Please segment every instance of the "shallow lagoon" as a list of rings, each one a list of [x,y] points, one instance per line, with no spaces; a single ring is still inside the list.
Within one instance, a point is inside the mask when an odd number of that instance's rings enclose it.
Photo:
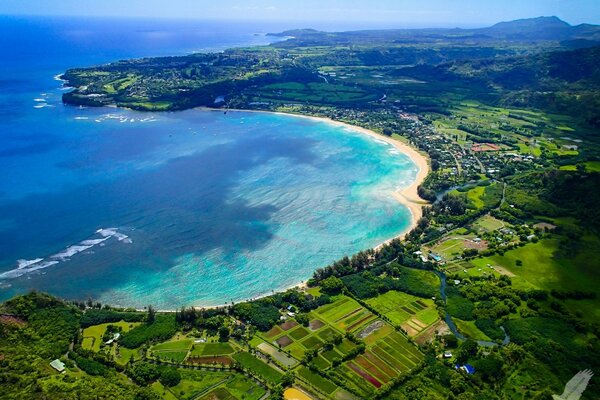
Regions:
[[[71,298],[92,298],[115,304],[138,306],[153,304],[160,308],[173,308],[184,304],[213,305],[242,300],[294,285],[309,277],[313,270],[343,256],[374,245],[405,230],[410,222],[410,213],[390,196],[391,191],[413,180],[416,169],[410,160],[389,145],[341,127],[291,116],[237,112],[224,113],[194,110],[176,113],[148,114],[122,110],[64,108],[63,120],[70,127],[62,145],[47,153],[19,157],[14,167],[30,177],[0,202],[3,282],[12,286],[3,290],[3,297],[34,287]],[[39,175],[39,186],[30,184]]]
[[[253,34],[255,27],[243,27],[235,32],[207,24],[183,28],[177,24],[131,21],[110,21],[114,34],[130,41],[107,40],[104,21],[4,19],[0,25],[0,50],[13,56],[0,67],[0,270],[0,300],[36,287],[67,298],[92,299],[128,306],[154,305],[162,309],[185,305],[211,305],[243,300],[293,285],[308,278],[314,270],[342,256],[375,245],[403,231],[410,223],[410,213],[390,196],[391,191],[411,181],[417,172],[413,163],[390,146],[346,129],[296,117],[253,113],[189,111],[177,113],[143,113],[114,109],[82,109],[62,106],[60,84],[52,77],[70,66],[87,65],[127,57],[180,53],[195,49],[216,49],[231,45],[267,43],[267,39]],[[156,41],[155,31],[163,32],[164,41]]]

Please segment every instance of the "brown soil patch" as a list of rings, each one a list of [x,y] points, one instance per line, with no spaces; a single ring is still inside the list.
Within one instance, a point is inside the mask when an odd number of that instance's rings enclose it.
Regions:
[[[2,314],[1,316],[0,314],[0,324],[11,325],[21,327],[25,325],[26,325],[26,321],[20,318],[10,315],[6,314]]]
[[[269,330],[269,331],[265,333],[265,336],[270,339],[276,336],[282,332],[281,328],[278,326],[274,326],[274,327]]]
[[[371,318],[372,318],[373,314],[369,313],[369,314],[353,324],[346,328],[346,331],[350,332],[359,327],[366,321]]]
[[[501,148],[497,145],[492,143],[478,143],[472,145],[472,151],[476,152],[493,151],[499,151],[500,149]]]
[[[495,265],[494,268],[494,270],[503,275],[510,276],[508,277],[512,277],[516,276],[515,274],[505,268],[504,267]]]
[[[415,342],[419,344],[424,344],[433,341],[436,335],[436,330],[439,335],[444,335],[451,332],[449,328],[445,321],[440,320],[433,324],[422,332],[416,339],[415,337]]]
[[[418,334],[419,332],[419,331],[415,329],[410,325],[407,323],[405,323],[400,326],[406,331],[406,332],[408,336],[414,336]]]
[[[538,229],[545,230],[553,230],[557,227],[554,225],[549,223],[541,222],[543,223],[538,223],[533,225],[533,227]]]
[[[482,240],[478,243],[475,242],[470,240],[465,240],[464,239],[463,244],[467,249],[475,249],[480,251],[488,249],[488,241],[484,240]]]
[[[283,348],[293,343],[293,340],[286,335],[285,335],[274,341]]]
[[[287,321],[280,325],[281,329],[285,330],[286,331],[298,325],[298,323],[294,321],[290,320]]]
[[[313,320],[309,322],[309,328],[313,331],[314,331],[319,329],[325,325],[322,321],[318,320]]]

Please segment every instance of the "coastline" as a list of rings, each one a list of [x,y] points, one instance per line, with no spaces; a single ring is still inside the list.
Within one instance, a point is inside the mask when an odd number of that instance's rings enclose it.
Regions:
[[[423,207],[429,203],[418,195],[418,187],[425,179],[430,171],[429,162],[428,158],[413,147],[403,142],[362,127],[324,117],[313,116],[298,114],[273,111],[234,109],[228,109],[227,112],[236,112],[267,113],[309,119],[318,122],[322,122],[341,127],[366,135],[376,140],[381,140],[392,146],[402,153],[408,156],[418,169],[415,178],[411,184],[406,187],[397,189],[390,195],[398,201],[398,202],[408,208],[412,218],[410,223],[404,231],[372,248],[377,250],[395,239],[403,239],[407,233],[416,227],[418,220],[422,217],[423,211]],[[301,289],[306,289],[307,285],[303,280],[299,283],[275,291],[284,291],[295,288]],[[210,306],[199,306],[193,305],[192,308],[203,309],[210,309],[226,307],[231,304],[225,304]],[[197,110],[203,111],[222,112],[222,110],[205,107],[198,107]],[[273,293],[269,293],[248,299],[239,301],[240,302],[250,301],[269,296]],[[162,312],[174,312],[174,310],[159,310]]]

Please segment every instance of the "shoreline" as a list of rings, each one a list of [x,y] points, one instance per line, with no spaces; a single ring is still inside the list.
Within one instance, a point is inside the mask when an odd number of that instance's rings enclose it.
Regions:
[[[431,204],[418,195],[417,188],[425,179],[430,171],[429,162],[428,158],[413,147],[405,143],[387,136],[378,133],[369,129],[343,122],[334,120],[330,118],[273,111],[234,109],[228,109],[227,112],[236,112],[265,113],[309,119],[318,122],[322,122],[354,131],[368,136],[375,140],[381,140],[392,146],[410,158],[413,163],[417,166],[417,174],[411,184],[406,187],[397,189],[390,195],[408,209],[411,215],[411,222],[405,230],[399,234],[373,247],[374,250],[378,250],[395,239],[403,239],[407,233],[416,227],[418,220],[422,217],[424,205]],[[302,281],[300,283],[284,288],[279,289],[274,292],[283,292],[292,289],[297,288],[302,290],[307,288],[306,282]],[[232,305],[229,303],[211,306],[203,306],[191,305],[196,309],[213,309],[226,307]],[[270,293],[232,303],[238,304],[243,302],[251,301],[270,296],[273,293]],[[216,109],[205,107],[198,107],[194,109],[201,111],[222,112],[222,109]],[[175,310],[158,310],[162,312],[175,312]]]

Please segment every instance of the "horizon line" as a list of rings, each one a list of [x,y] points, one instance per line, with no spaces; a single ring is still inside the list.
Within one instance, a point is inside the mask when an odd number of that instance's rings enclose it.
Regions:
[[[466,22],[456,23],[453,25],[449,22],[433,22],[429,26],[424,23],[415,23],[412,27],[409,22],[402,22],[396,27],[391,27],[393,22],[389,21],[380,22],[371,20],[299,20],[300,19],[279,20],[255,18],[251,19],[241,17],[237,18],[233,17],[209,16],[204,17],[176,16],[150,16],[128,15],[103,15],[49,14],[29,14],[25,13],[9,14],[0,14],[0,17],[17,18],[59,18],[74,19],[78,18],[99,19],[147,20],[198,21],[219,21],[246,22],[250,23],[255,22],[279,24],[291,23],[298,24],[308,24],[301,28],[291,28],[285,30],[306,29],[311,29],[310,24],[350,25],[357,24],[361,24],[365,25],[372,24],[386,25],[382,28],[372,27],[357,28],[354,30],[408,30],[431,29],[476,29],[490,27],[499,23],[541,18],[557,18],[573,27],[580,25],[600,25],[600,23],[584,22],[578,24],[574,24],[556,15],[542,15],[531,17],[522,17],[514,19],[491,22],[470,23]],[[402,26],[400,24],[409,24]]]

